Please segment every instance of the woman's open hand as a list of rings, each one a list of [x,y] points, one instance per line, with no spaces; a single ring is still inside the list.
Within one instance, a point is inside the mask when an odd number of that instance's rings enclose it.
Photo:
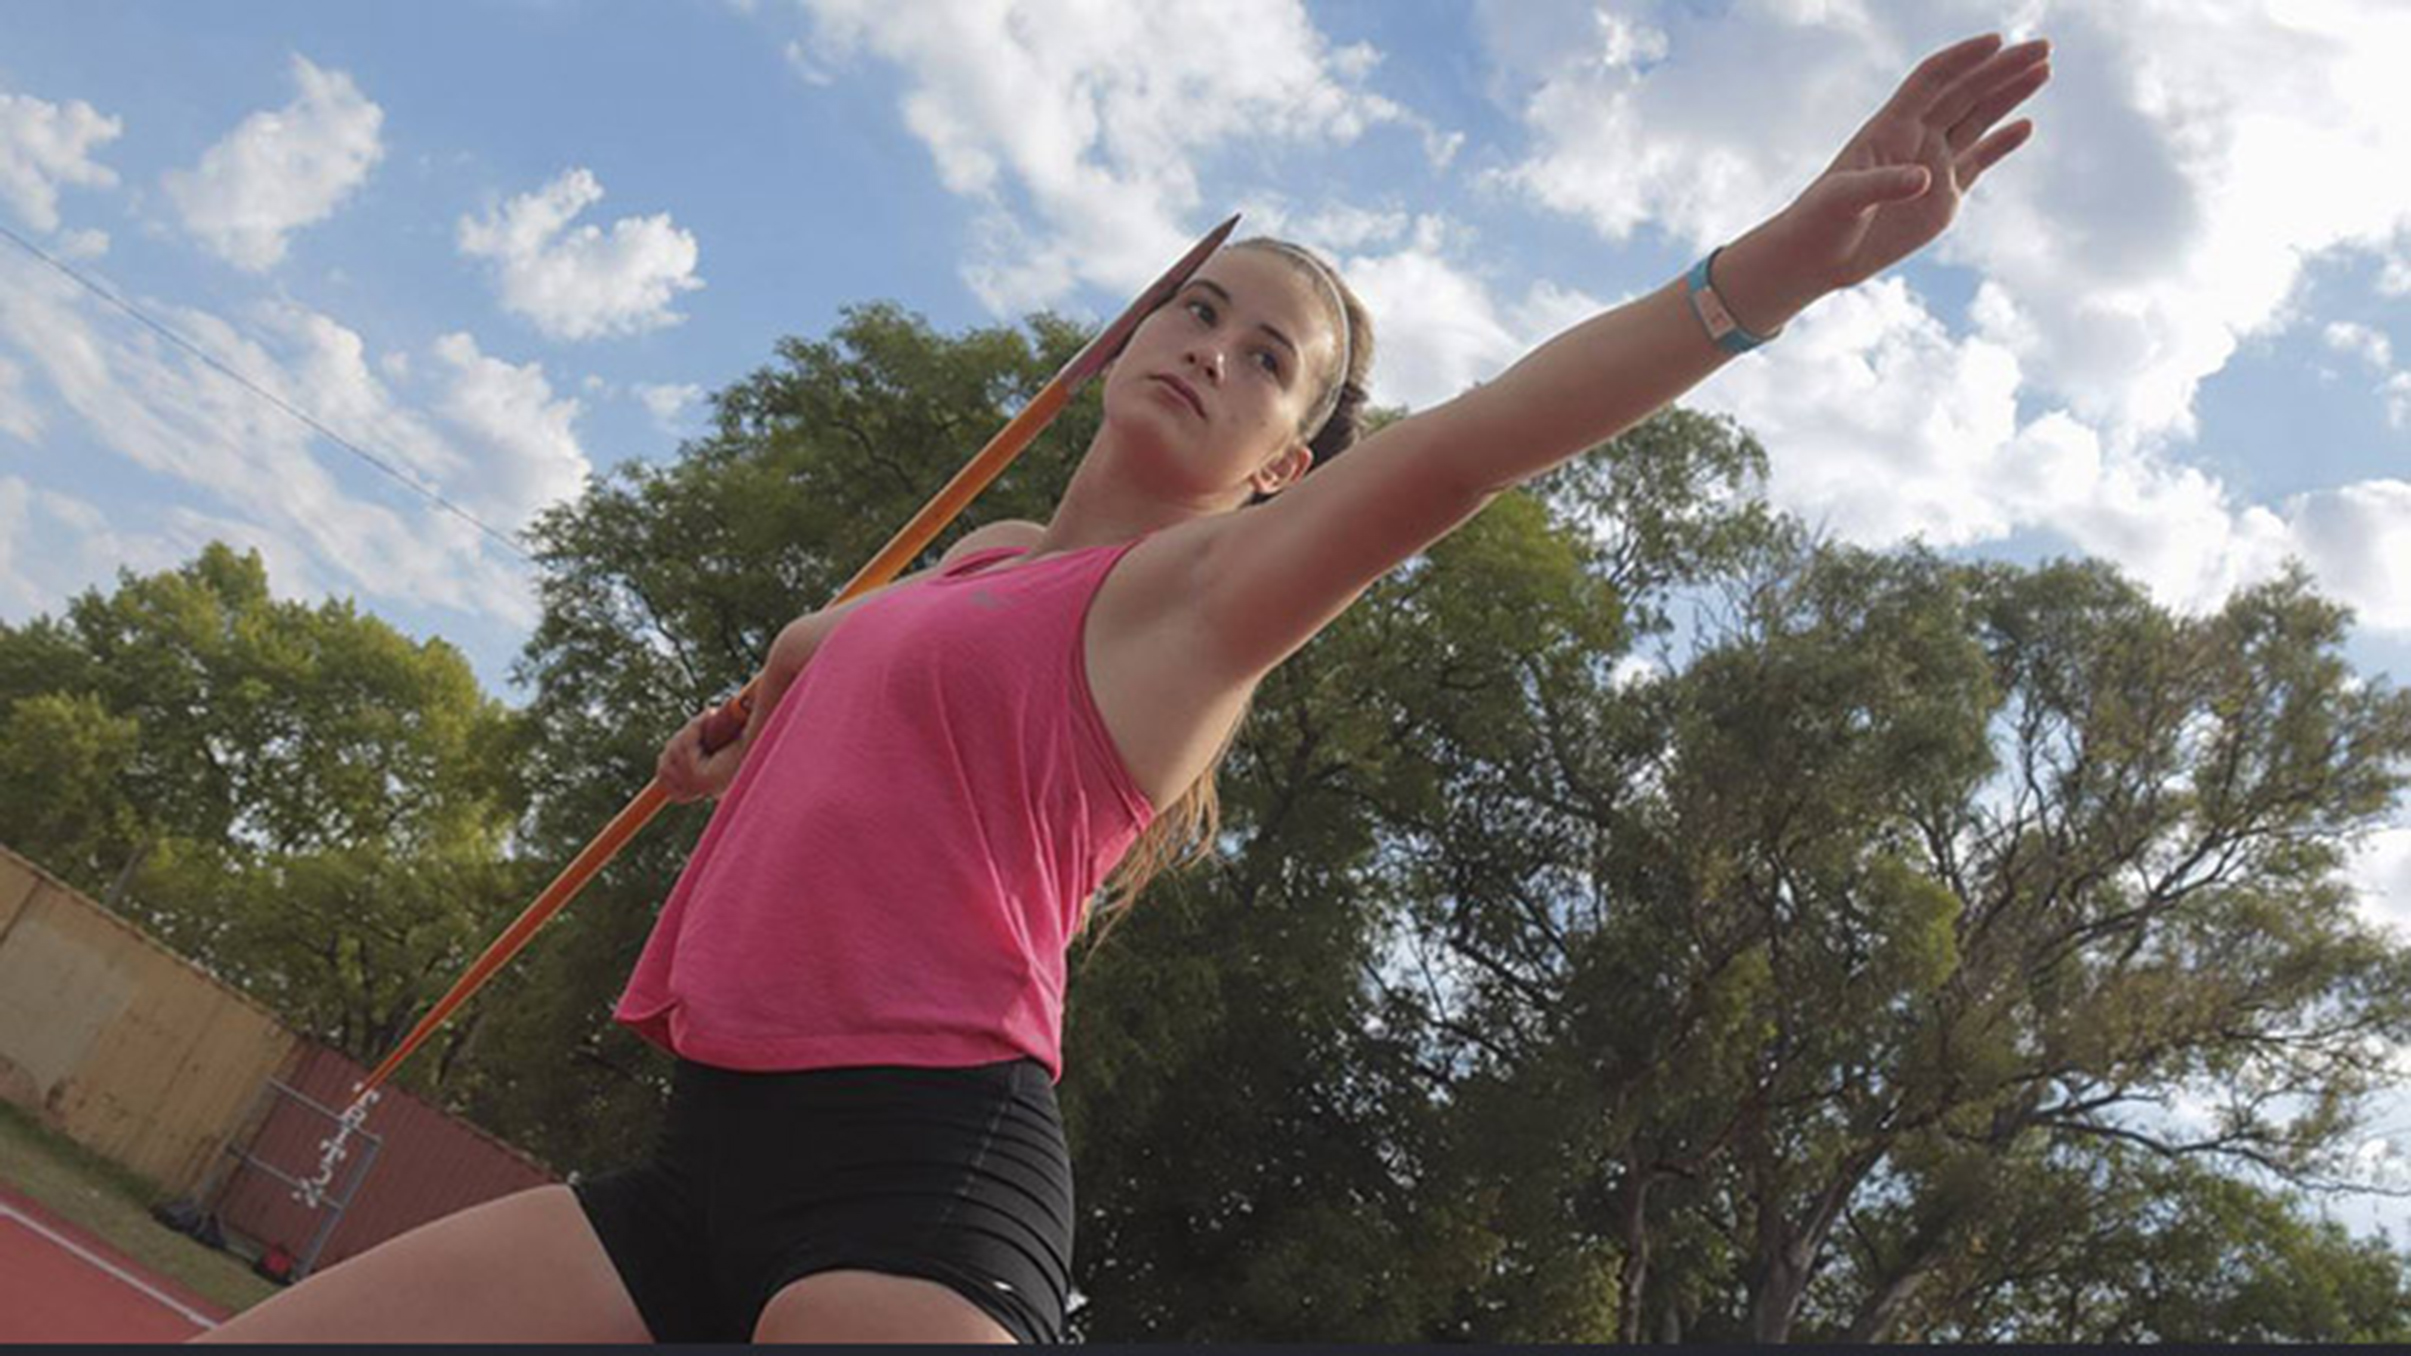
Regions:
[[[1924,60],[1806,190],[1769,225],[1768,262],[1793,282],[1818,293],[1849,287],[1883,270],[1936,238],[1955,217],[1960,198],[1984,172],[2026,141],[2034,129],[2028,118],[1993,131],[1997,121],[2049,80],[2048,42],[2039,38],[2002,49],[2000,34],[1988,34],[1939,50]]]

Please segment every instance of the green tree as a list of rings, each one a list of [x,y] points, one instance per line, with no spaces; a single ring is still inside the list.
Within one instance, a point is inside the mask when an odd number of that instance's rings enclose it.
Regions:
[[[2354,1113],[2411,1021],[2411,966],[2357,920],[2337,873],[2344,836],[2384,815],[2411,759],[2411,697],[2350,679],[2336,655],[2344,618],[2294,575],[2239,595],[2209,619],[2173,619],[2101,565],[1953,567],[1917,551],[1882,556],[1789,542],[1730,581],[1727,632],[1675,678],[1577,698],[1600,714],[1593,729],[1556,720],[1546,698],[1433,723],[1431,754],[1455,812],[1420,835],[1421,873],[1404,878],[1433,939],[1472,976],[1448,1006],[1445,1027],[1510,1035],[1465,1091],[1471,1178],[1526,1201],[1513,1223],[1551,1268],[1586,1254],[1617,1275],[1617,1335],[1783,1340],[1797,1333],[1880,1338],[2004,1198],[1981,1188],[2037,1147],[2217,1160],[2314,1186],[2341,1179]],[[1569,1333],[1596,1323],[1598,1286],[1557,1287],[1573,1308],[1535,1321],[1531,1277],[1506,1276],[1523,1318]],[[2215,1126],[2172,1129],[2154,1110],[2187,1091],[2223,1099]],[[1540,1173],[1501,1131],[1511,1121],[1530,1142],[1574,1147]],[[1845,1238],[1864,1239],[1865,1266],[1836,1272]],[[1479,736],[1506,756],[1456,756]],[[1570,804],[1572,827],[1535,833]]]
[[[1551,851],[1578,851],[1586,813],[1618,785],[1617,744],[1633,734],[1553,698],[1571,685],[1609,686],[1619,658],[1668,626],[1662,600],[1673,585],[1719,574],[1772,527],[1739,490],[1764,467],[1762,450],[1726,422],[1672,410],[1527,491],[1510,494],[1387,579],[1266,681],[1224,776],[1227,834],[1221,859],[1152,895],[1075,983],[1066,1034],[1083,1190],[1080,1335],[1090,1340],[1597,1340],[1614,1336],[1612,1287],[1601,1284],[1595,1244],[1559,1249],[1560,1234],[1515,1212],[1561,1210],[1541,1182],[1564,1144],[1565,1118],[1466,1126],[1469,1070],[1524,1063],[1533,1047],[1513,990],[1478,1020],[1457,1020],[1418,999],[1424,976],[1408,950],[1417,882],[1473,889],[1517,878]],[[1441,865],[1414,850],[1438,825],[1484,823],[1483,851]],[[1468,1134],[1515,1167],[1490,1177],[1451,1168]],[[1550,760],[1534,721],[1555,721],[1575,762]]]
[[[2336,845],[2395,799],[2411,731],[2403,696],[2352,682],[2334,653],[2345,619],[2294,578],[2243,594],[2211,618],[2173,618],[2103,566],[1989,567],[1814,546],[1751,499],[1765,454],[1731,424],[1672,409],[1492,507],[1388,579],[1265,683],[1223,774],[1226,816],[1219,859],[1159,884],[1107,946],[1074,957],[1063,1094],[1081,1190],[1073,1331],[1088,1339],[1590,1340],[2144,1331],[2052,1316],[2058,1294],[2170,1295],[2148,1267],[2194,1266],[2195,1319],[2152,1316],[2152,1332],[2248,1323],[2219,1276],[2249,1262],[2281,1289],[2315,1276],[2341,1298],[2247,1329],[2301,1335],[2371,1327],[2390,1253],[2336,1241],[2282,1191],[2223,1196],[2240,1168],[2315,1187],[2344,1172],[2338,1153],[2411,994],[2401,957],[2352,921]],[[779,625],[826,598],[1084,338],[1056,320],[947,337],[891,307],[865,307],[719,395],[715,428],[666,466],[623,466],[543,523],[545,618],[520,670],[536,690],[531,858],[557,867],[642,783],[664,735],[750,674]],[[658,1111],[664,1061],[607,1022],[607,1012],[705,817],[688,808],[634,844],[512,975],[454,1084],[489,1122],[571,1166],[602,1167],[641,1152]],[[1069,410],[962,523],[1045,515],[1095,426],[1094,394]],[[1689,662],[1640,663],[1687,591],[1713,584],[1726,609]],[[2154,1191],[2182,1194],[2198,1246],[2145,1254],[2175,1215],[2146,1208]],[[2207,1131],[2155,1114],[2177,1095],[2226,1102]],[[2274,1220],[2299,1233],[2290,1253],[2251,1251]],[[2132,1246],[2088,1246],[2117,1217]]]
[[[1953,1216],[1981,1221],[1959,1232],[1949,1256],[1919,1275],[1920,1283],[1891,1306],[1893,1340],[2083,1343],[2402,1342],[2411,1336],[2411,1267],[2381,1239],[2353,1239],[2339,1224],[2314,1218],[2300,1196],[2258,1186],[2183,1158],[2169,1159],[2134,1146],[2082,1146],[2048,1141],[1902,1198],[1896,1218],[1854,1226],[1834,1273],[1835,1289],[1845,1296],[1861,1290],[1856,1274],[1899,1238],[1891,1225],[1908,1222],[1912,1232]],[[1919,1209],[1916,1201],[1972,1195],[1982,1196],[1980,1208]]]
[[[9,702],[0,731],[0,840],[36,857],[57,873],[104,889],[131,845],[145,840],[141,813],[123,789],[130,768],[139,751],[139,722],[114,714],[91,692],[42,691]]]
[[[414,642],[343,600],[312,605],[274,600],[261,559],[213,544],[187,565],[78,596],[62,616],[0,629],[0,700],[8,738],[0,759],[9,844],[150,927],[172,946],[274,1006],[301,1029],[363,1059],[383,1054],[525,886],[504,856],[522,799],[517,780],[519,722],[481,691],[462,656],[443,641]]]

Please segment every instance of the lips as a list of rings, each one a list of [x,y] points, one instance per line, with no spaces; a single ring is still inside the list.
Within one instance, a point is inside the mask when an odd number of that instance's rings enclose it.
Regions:
[[[1191,407],[1201,419],[1206,416],[1201,400],[1195,391],[1186,383],[1177,377],[1158,373],[1150,378],[1175,390]]]

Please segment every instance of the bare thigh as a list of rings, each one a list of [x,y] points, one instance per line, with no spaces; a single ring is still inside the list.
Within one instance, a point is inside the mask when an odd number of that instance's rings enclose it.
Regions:
[[[570,1188],[552,1185],[522,1191],[436,1220],[326,1269],[251,1308],[197,1340],[228,1342],[648,1342],[652,1338]]]
[[[798,1279],[781,1289],[761,1311],[753,1336],[757,1343],[827,1343],[831,1342],[957,1344],[1013,1344],[1013,1335],[984,1311],[950,1287],[936,1281],[864,1270],[829,1270]]]

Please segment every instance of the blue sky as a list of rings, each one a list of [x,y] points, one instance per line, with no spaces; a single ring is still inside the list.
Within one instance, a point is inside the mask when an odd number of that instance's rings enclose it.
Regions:
[[[2171,606],[2199,611],[2295,555],[2361,617],[2349,654],[2361,671],[2411,682],[2411,117],[2411,8],[2383,0],[2291,6],[2283,23],[2244,3],[1644,1],[873,4],[872,0],[219,5],[14,1],[0,46],[0,222],[505,532],[612,463],[669,458],[711,391],[767,360],[778,336],[823,334],[846,303],[892,298],[953,329],[1051,307],[1100,319],[1229,210],[1326,251],[1370,303],[1383,340],[1375,398],[1421,407],[1490,375],[1564,325],[1649,289],[1788,202],[1923,52],[1985,29],[2054,39],[2054,83],[2026,107],[2039,133],[1981,184],[1952,233],[1925,255],[1802,316],[1780,343],[1729,366],[1687,399],[1742,420],[1769,445],[1774,502],[1871,546],[1918,536],[1970,557],[2108,556]],[[497,692],[535,614],[522,563],[6,243],[0,241],[0,618],[22,621],[127,568],[164,569],[216,536],[259,548],[291,595],[345,594],[413,633],[452,639]],[[2373,915],[2411,924],[2411,821],[2374,837],[2355,863]]]

